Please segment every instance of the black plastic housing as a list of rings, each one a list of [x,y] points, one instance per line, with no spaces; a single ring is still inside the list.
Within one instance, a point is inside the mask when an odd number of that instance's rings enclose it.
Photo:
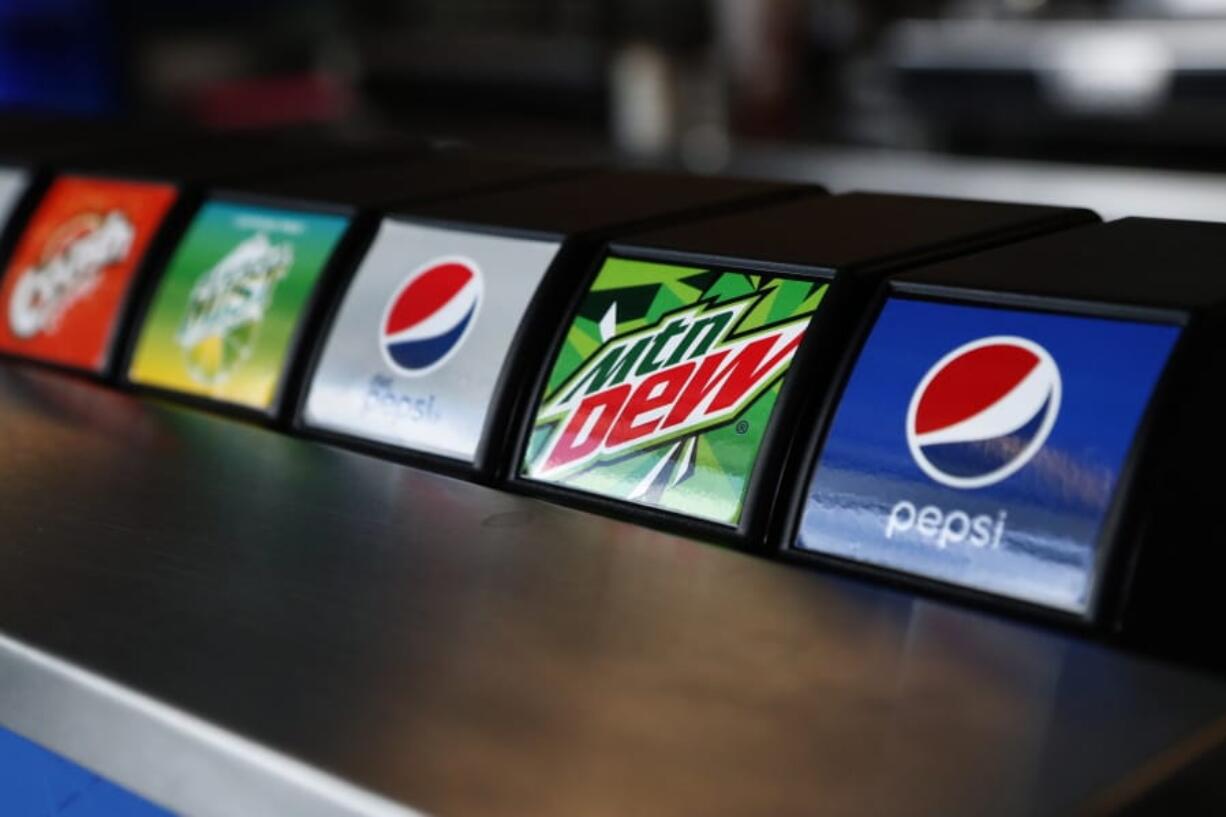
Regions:
[[[982,605],[1082,625],[1146,649],[1226,666],[1226,653],[1202,630],[1219,612],[1220,571],[1226,568],[1226,524],[1212,515],[1219,502],[1219,457],[1226,456],[1226,436],[1221,431],[1220,410],[1226,379],[1226,280],[1219,263],[1226,251],[1226,225],[1147,219],[1127,219],[1073,230],[934,265],[891,279],[878,293],[873,309],[865,316],[848,359],[815,419],[806,419],[807,442],[798,446],[786,469],[788,485],[776,524],[776,544],[789,558],[835,566]],[[1048,312],[1176,324],[1183,328],[1143,419],[1118,481],[1098,545],[1101,590],[1097,603],[1084,619],[1056,613],[1013,600],[793,549],[801,510],[816,460],[858,351],[890,295]]]
[[[509,458],[518,450],[519,436],[544,358],[560,326],[559,316],[567,316],[608,240],[620,235],[720,213],[738,213],[752,207],[797,197],[822,195],[822,189],[808,185],[667,173],[602,171],[454,199],[427,206],[389,208],[388,219],[473,233],[557,241],[560,245],[526,311],[501,368],[474,461],[469,462],[427,452],[410,450],[311,427],[302,419],[306,395],[344,293],[339,291],[332,299],[333,309],[317,334],[314,348],[300,382],[293,426],[300,434],[484,483],[505,481],[515,467]]]
[[[584,172],[580,168],[546,165],[461,150],[417,151],[394,161],[384,158],[316,169],[305,167],[298,173],[283,172],[253,178],[243,183],[224,182],[198,197],[157,260],[157,265],[143,283],[135,312],[124,337],[119,379],[126,386],[240,417],[276,424],[287,423],[303,378],[304,349],[311,347],[338,289],[356,269],[373,238],[379,220],[377,208],[440,200],[482,191],[525,184],[537,178],[549,179]],[[266,411],[133,382],[128,374],[141,328],[155,294],[160,274],[199,207],[206,199],[305,212],[342,215],[351,219],[305,306],[287,357],[275,399]]]
[[[63,119],[8,114],[0,119],[0,165],[22,170],[29,175],[29,182],[18,204],[3,227],[3,238],[0,244],[0,262],[7,262],[12,246],[23,231],[29,216],[41,198],[55,170],[64,166],[99,167],[111,157],[135,156],[190,137],[179,131],[118,125],[90,120]]]
[[[765,550],[773,504],[785,482],[785,458],[806,418],[814,414],[861,315],[884,277],[925,263],[1096,221],[1094,213],[1079,209],[869,193],[855,193],[830,197],[810,196],[619,239],[587,266],[587,276],[577,283],[551,341],[541,353],[540,364],[515,423],[516,445],[508,458],[510,483],[520,490],[654,527],[755,550]],[[793,361],[751,476],[743,512],[736,528],[674,513],[524,479],[516,472],[529,442],[529,415],[539,401],[549,366],[563,343],[570,318],[606,255],[629,258],[830,281],[830,286]]]

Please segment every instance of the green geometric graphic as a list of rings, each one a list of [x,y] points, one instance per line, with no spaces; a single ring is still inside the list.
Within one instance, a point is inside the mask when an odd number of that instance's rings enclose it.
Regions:
[[[608,258],[582,302],[551,371],[520,472],[530,479],[732,525],[740,520],[747,486],[789,365],[827,288],[826,282]]]

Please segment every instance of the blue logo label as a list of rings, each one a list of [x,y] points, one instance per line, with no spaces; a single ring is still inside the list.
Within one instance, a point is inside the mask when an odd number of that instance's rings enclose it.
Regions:
[[[483,281],[475,264],[463,258],[442,258],[427,263],[408,276],[388,303],[381,325],[381,347],[388,365],[402,375],[419,376],[437,369],[459,348],[469,333],[480,305]]]
[[[1091,605],[1101,528],[1143,413],[1180,330],[1171,326],[895,298],[888,301],[862,351],[841,400],[815,470],[797,546],[1073,612],[1086,612]]]

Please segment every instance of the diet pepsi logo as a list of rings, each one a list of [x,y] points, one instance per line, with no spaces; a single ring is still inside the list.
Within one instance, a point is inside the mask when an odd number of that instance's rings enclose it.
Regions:
[[[422,376],[440,367],[460,348],[470,331],[481,303],[483,292],[482,277],[476,264],[466,259],[454,257],[433,260],[414,271],[406,278],[388,304],[381,323],[380,345],[386,362],[396,371],[406,376]]]
[[[953,488],[972,489],[997,484],[1022,468],[1040,451],[1056,421],[1061,399],[1061,375],[1055,362],[1044,348],[1025,338],[1012,336],[988,336],[963,345],[946,354],[923,376],[910,401],[906,423],[907,443],[915,462],[933,480]]]

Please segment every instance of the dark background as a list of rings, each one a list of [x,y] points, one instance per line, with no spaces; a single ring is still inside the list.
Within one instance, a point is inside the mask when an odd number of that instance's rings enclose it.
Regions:
[[[1223,164],[1222,80],[1226,64],[1226,2],[1199,0],[1070,3],[1063,0],[965,0],[953,2],[814,0],[345,0],[215,0],[188,4],[159,0],[6,0],[0,7],[0,98],[5,104],[97,115],[137,114],[179,118],[224,127],[321,120],[458,128],[470,118],[478,131],[506,118],[508,138],[522,138],[536,128],[634,152],[718,150],[721,137],[821,141],[1215,167]]]
[[[1094,188],[1094,177],[1077,178],[1084,195],[1046,194],[1012,164],[941,165],[946,158],[1053,161],[1078,174],[1088,166],[1215,172],[1226,169],[1226,0],[874,0],[302,0],[175,2],[168,0],[3,0],[0,4],[0,105],[89,115],[183,122],[219,129],[304,124],[406,132],[502,148],[682,166],[700,172],[753,172],[901,190],[1111,206],[1121,193]],[[1170,206],[1154,204],[1167,177],[1146,177],[1151,196],[1133,200],[1121,211],[1208,217],[1226,202],[1191,204],[1196,191],[1169,190]],[[1114,184],[1128,189],[1127,176],[1114,176]]]

